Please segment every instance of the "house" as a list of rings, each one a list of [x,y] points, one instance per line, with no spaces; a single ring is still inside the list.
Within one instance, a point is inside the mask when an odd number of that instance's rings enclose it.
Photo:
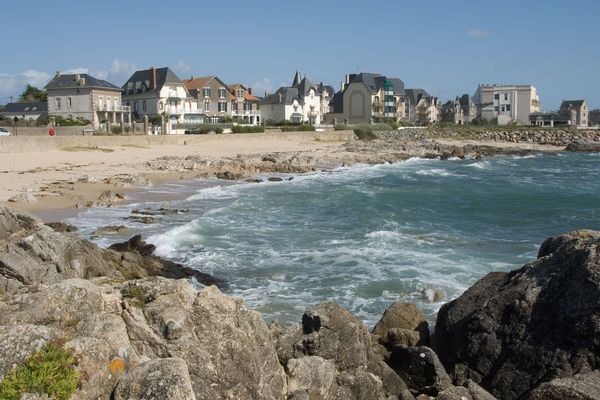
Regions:
[[[568,120],[570,125],[574,126],[583,127],[587,127],[589,118],[588,111],[588,106],[585,100],[564,100],[561,105],[559,112]]]
[[[196,100],[191,97],[182,81],[168,67],[160,68],[152,67],[146,70],[138,70],[128,79],[122,87],[123,95],[123,101],[126,105],[131,107],[135,118],[139,119],[145,116],[152,118],[160,117],[163,122],[168,133],[173,133],[175,124],[199,123],[201,117],[198,112]]]
[[[287,87],[281,87],[273,94],[265,93],[265,97],[259,102],[259,108],[263,121],[270,120],[277,122],[284,121],[288,121],[294,123],[300,123],[321,124],[323,120],[323,110],[328,110],[328,104],[332,95],[330,87],[321,84],[317,85],[313,84],[307,77],[301,78],[299,70],[295,75],[291,86]]]
[[[429,95],[424,89],[405,89],[405,96],[406,118],[415,124],[424,125],[434,124],[440,122],[441,116],[440,104],[437,97]]]
[[[540,102],[536,88],[532,85],[499,85],[481,84],[478,88],[473,97],[481,118],[490,121],[496,120],[499,125],[516,124],[520,124],[524,125],[529,124],[529,114],[540,112]]]
[[[455,124],[460,125],[464,124],[464,112],[460,102],[460,98],[458,96],[455,100],[451,100],[447,102],[442,106],[441,116],[442,122],[449,122]]]
[[[405,96],[404,82],[397,78],[389,78],[380,74],[362,72],[362,73],[346,75],[340,91],[333,96],[330,102],[330,111],[326,118],[327,122],[331,122],[355,124],[377,122],[389,119],[397,121],[405,118],[405,106],[404,102]]]
[[[5,107],[0,114],[4,119],[14,120],[15,117],[21,120],[35,121],[42,117],[46,116],[48,113],[48,102],[32,102],[30,103],[8,103]]]
[[[252,94],[251,88],[247,88],[241,84],[237,83],[226,86],[228,89],[232,97],[230,111],[231,118],[235,121],[242,121],[250,124],[257,125],[261,123],[259,107],[259,99]]]
[[[589,126],[600,126],[600,109],[596,109],[589,112],[589,116],[588,121]]]
[[[122,104],[120,88],[106,81],[95,78],[87,74],[62,74],[58,71],[55,76],[45,87],[48,97],[48,115],[89,121],[95,129],[110,129],[111,125],[119,124],[122,126],[131,122],[131,108]]]
[[[236,100],[225,83],[216,76],[196,77],[190,77],[192,78],[182,81],[194,100],[196,104],[197,109],[201,116],[202,122],[218,123],[221,118],[231,118],[231,102]]]
[[[459,99],[460,104],[463,112],[464,118],[464,123],[471,123],[478,115],[477,111],[477,107],[472,97],[467,94],[463,94]]]
[[[570,122],[565,116],[557,112],[537,112],[531,113],[529,117],[530,123],[532,125],[548,127],[554,127],[560,125],[566,125]]]

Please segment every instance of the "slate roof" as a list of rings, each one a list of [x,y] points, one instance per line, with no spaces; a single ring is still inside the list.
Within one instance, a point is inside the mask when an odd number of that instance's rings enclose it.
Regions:
[[[406,89],[405,92],[406,96],[410,103],[410,105],[415,105],[419,102],[421,98],[432,97],[423,89]]]
[[[369,73],[364,72],[357,74],[349,74],[349,83],[358,82],[364,83],[371,93],[374,94],[378,92],[383,86],[386,81],[390,82],[393,86],[393,90],[395,95],[404,95],[405,93],[404,83],[401,79],[397,78],[388,78],[377,73]]]
[[[578,108],[582,106],[585,101],[586,100],[563,100],[563,101],[560,108]]]
[[[91,75],[85,74],[57,74],[45,87],[46,90],[59,89],[84,88],[98,88],[112,90],[121,90],[120,88],[106,81],[92,77]]]
[[[344,92],[340,91],[336,93],[335,93],[332,98],[329,104],[331,112],[332,113],[343,113],[343,93]]]
[[[463,107],[474,107],[475,105],[474,101],[473,101],[472,97],[467,94],[463,94],[459,99],[462,108]]]
[[[8,114],[20,114],[22,115],[47,113],[48,109],[47,102],[32,102],[30,103],[8,103],[2,112]]]
[[[130,87],[141,89],[142,92],[159,92],[165,84],[181,84],[182,82],[173,71],[172,71],[167,66],[162,68],[156,68],[156,81],[154,89],[150,89],[150,82],[151,68],[146,70],[138,70],[128,79],[122,87],[126,95]]]
[[[301,82],[301,78],[299,69],[298,69],[295,74],[293,80],[293,82],[291,87],[297,87]]]
[[[274,93],[264,97],[260,104],[292,104],[294,99],[300,99],[298,88],[292,87],[281,87]]]

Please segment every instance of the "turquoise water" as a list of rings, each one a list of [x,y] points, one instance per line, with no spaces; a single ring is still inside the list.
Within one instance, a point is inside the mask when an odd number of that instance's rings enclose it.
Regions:
[[[545,238],[571,230],[584,228],[600,230],[600,156],[596,154],[566,154],[494,158],[483,161],[467,160],[429,160],[413,159],[395,164],[356,167],[328,172],[296,176],[290,181],[253,184],[230,184],[222,181],[184,182],[153,188],[154,192],[186,192],[187,199],[173,202],[174,207],[190,209],[189,213],[166,217],[156,226],[144,227],[130,223],[157,245],[159,254],[221,277],[231,283],[228,293],[244,298],[249,307],[262,312],[267,319],[278,319],[285,323],[299,321],[306,306],[325,300],[337,301],[371,326],[376,322],[391,301],[400,300],[417,302],[433,320],[441,304],[457,296],[488,272],[512,270],[535,258],[539,245]],[[112,209],[92,209],[73,221],[88,236],[95,227],[122,223],[132,208],[140,208],[140,203]],[[97,239],[101,244],[108,245],[109,239]],[[159,203],[147,203],[147,207],[158,207]]]

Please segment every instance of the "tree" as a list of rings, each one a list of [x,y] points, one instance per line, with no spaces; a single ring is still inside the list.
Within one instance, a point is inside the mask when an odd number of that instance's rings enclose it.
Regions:
[[[43,102],[47,101],[47,92],[29,84],[27,84],[25,89],[22,93],[19,98],[19,102]]]

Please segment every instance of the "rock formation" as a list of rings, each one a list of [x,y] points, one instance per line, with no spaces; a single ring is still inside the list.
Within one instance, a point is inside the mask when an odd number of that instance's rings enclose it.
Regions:
[[[489,274],[459,298],[441,308],[433,344],[438,353],[431,349],[424,313],[410,303],[392,303],[372,333],[356,318],[336,303],[327,302],[308,307],[298,323],[283,328],[275,321],[268,326],[257,312],[248,310],[241,300],[226,296],[215,285],[199,289],[188,280],[155,275],[190,276],[181,265],[151,257],[154,249],[138,236],[107,251],[69,233],[56,232],[31,216],[5,208],[0,211],[0,380],[49,341],[60,341],[76,356],[80,382],[73,399],[162,399],[393,400],[437,399],[442,400],[494,400],[487,387],[500,399],[597,399],[600,386],[597,367],[599,331],[600,232],[581,231],[549,239],[541,247],[538,260],[514,272]]]
[[[435,335],[435,348],[444,365],[454,374],[455,382],[468,378],[474,379],[500,399],[515,399],[528,398],[532,390],[541,384],[561,378],[568,378],[597,369],[600,363],[600,247],[600,232],[578,231],[548,239],[542,244],[537,259],[518,270],[507,273],[496,272],[487,275],[457,299],[443,306],[438,314]]]

